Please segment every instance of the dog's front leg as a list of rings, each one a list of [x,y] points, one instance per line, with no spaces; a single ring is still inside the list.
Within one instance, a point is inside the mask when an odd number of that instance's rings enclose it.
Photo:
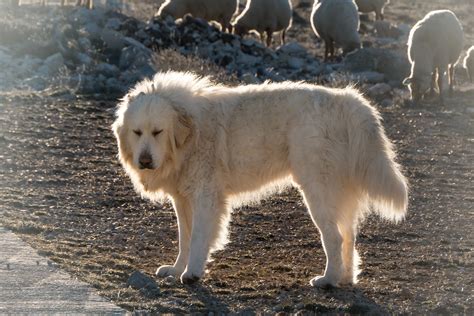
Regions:
[[[163,265],[158,268],[155,274],[160,277],[165,277],[170,275],[178,277],[184,272],[189,258],[189,249],[191,233],[192,217],[192,210],[188,199],[181,197],[173,197],[173,206],[175,210],[178,222],[179,240],[179,253],[175,262],[174,265]]]
[[[224,204],[219,201],[216,190],[208,189],[202,190],[200,194],[196,194],[193,206],[193,218],[191,238],[189,259],[186,270],[181,276],[182,283],[188,284],[196,282],[203,276],[205,267],[209,256],[210,250],[214,244],[219,235],[221,216],[223,210]]]

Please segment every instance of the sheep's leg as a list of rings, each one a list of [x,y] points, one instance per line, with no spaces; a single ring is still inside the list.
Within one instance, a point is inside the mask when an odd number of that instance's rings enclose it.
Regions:
[[[431,84],[431,85],[429,93],[430,96],[434,96],[436,91],[437,79],[437,69],[435,68],[432,73]]]
[[[328,61],[329,49],[329,41],[324,41],[325,48],[325,52],[324,61],[326,62]]]
[[[449,89],[449,95],[452,96],[454,92],[454,65],[452,64],[450,64],[448,70]]]
[[[261,33],[259,33],[261,42],[264,46],[265,45],[265,41],[264,34],[266,33],[263,32]]]
[[[330,53],[329,51],[330,57],[330,58],[334,58],[335,54],[335,48],[334,41],[331,40],[330,43],[329,47],[330,49]]]
[[[438,69],[438,76],[437,80],[439,91],[439,97],[440,105],[444,106],[444,101],[443,84],[443,76],[445,72],[443,68],[443,70],[439,68]]]
[[[272,40],[272,33],[273,33],[272,31],[267,29],[266,32],[267,36],[266,41],[266,46],[269,47],[271,46]]]
[[[286,30],[287,29],[283,29],[283,32],[282,30],[280,37],[281,35],[281,45],[284,45],[285,44]]]

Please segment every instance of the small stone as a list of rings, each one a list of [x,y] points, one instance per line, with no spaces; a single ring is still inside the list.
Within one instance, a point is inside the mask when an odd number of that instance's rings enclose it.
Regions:
[[[64,65],[64,59],[61,53],[57,53],[50,56],[45,60],[43,64],[38,70],[39,73],[46,76],[56,75],[59,71]]]
[[[290,55],[295,55],[304,54],[306,53],[306,49],[300,44],[296,42],[289,42],[284,45],[279,47],[277,51],[277,53],[282,53]]]
[[[109,29],[103,29],[101,33],[101,38],[104,43],[107,47],[108,48],[112,50],[121,50],[125,45],[124,39],[123,35],[119,32]]]
[[[139,271],[134,271],[127,281],[127,285],[135,289],[140,291],[141,294],[149,298],[155,298],[160,294],[160,290],[155,280]]]
[[[391,91],[391,86],[385,83],[378,83],[369,88],[367,92],[369,96],[374,97],[380,96],[385,94]]]
[[[105,29],[106,28],[114,30],[119,30],[122,24],[121,20],[118,18],[109,18],[106,23],[105,25]]]
[[[384,74],[372,71],[364,71],[366,72],[361,72],[352,74],[352,78],[357,81],[365,83],[378,83],[383,82],[385,78]]]
[[[120,71],[118,67],[114,65],[106,63],[99,63],[95,68],[97,72],[102,74],[106,76],[107,77],[115,77],[119,75]]]
[[[242,75],[241,78],[242,81],[247,84],[255,84],[259,83],[258,77],[257,79],[256,76],[250,73],[246,73]]]

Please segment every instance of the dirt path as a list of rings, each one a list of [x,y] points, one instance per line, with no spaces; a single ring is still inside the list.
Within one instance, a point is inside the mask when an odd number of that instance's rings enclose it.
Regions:
[[[473,124],[474,94],[473,90],[458,94],[447,107],[398,107],[382,110],[386,128],[391,138],[395,140],[412,187],[409,215],[403,223],[396,226],[371,217],[361,228],[357,246],[363,260],[363,270],[357,287],[332,290],[313,289],[307,284],[311,277],[322,272],[324,265],[324,255],[317,232],[296,192],[291,191],[265,201],[260,205],[239,209],[234,212],[231,228],[231,242],[226,250],[219,252],[209,267],[210,272],[200,285],[188,287],[172,281],[158,281],[163,293],[157,297],[146,297],[123,286],[132,271],[140,270],[152,275],[158,265],[172,262],[177,252],[177,228],[171,206],[152,205],[138,198],[117,162],[115,142],[109,128],[113,118],[113,102],[27,98],[0,98],[1,197],[3,213],[0,222],[20,234],[26,240],[73,274],[97,287],[101,292],[125,308],[155,310],[163,312],[216,311],[316,311],[398,313],[402,312],[473,313],[474,268],[472,259],[473,237]]]

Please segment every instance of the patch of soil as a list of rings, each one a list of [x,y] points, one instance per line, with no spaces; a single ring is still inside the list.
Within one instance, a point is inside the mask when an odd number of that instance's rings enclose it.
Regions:
[[[397,145],[401,161],[411,182],[410,209],[406,220],[397,226],[370,216],[361,227],[357,245],[363,261],[359,284],[355,287],[327,290],[310,288],[308,280],[324,270],[325,259],[318,233],[296,191],[289,191],[264,201],[260,205],[240,208],[234,211],[231,227],[231,242],[225,250],[218,252],[208,267],[209,272],[199,285],[187,286],[168,280],[159,280],[161,294],[150,298],[125,285],[128,277],[134,270],[141,270],[152,276],[159,264],[172,263],[177,253],[177,229],[176,220],[170,205],[154,205],[137,197],[117,161],[115,141],[109,127],[114,117],[114,102],[82,100],[59,101],[49,98],[0,98],[0,121],[2,157],[0,196],[3,202],[1,223],[17,232],[26,240],[76,276],[94,285],[101,293],[127,309],[143,309],[162,312],[298,311],[360,313],[472,313],[473,269],[472,253],[473,243],[473,146],[474,132],[472,128],[474,91],[459,92],[446,106],[398,107],[382,110],[387,132]]]

